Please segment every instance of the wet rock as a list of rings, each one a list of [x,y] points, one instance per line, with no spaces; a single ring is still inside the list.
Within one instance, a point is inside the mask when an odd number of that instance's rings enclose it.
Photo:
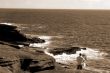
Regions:
[[[70,47],[66,48],[56,48],[49,50],[49,52],[55,55],[64,53],[69,54],[75,54],[76,52],[82,50],[80,49],[86,50],[86,48],[74,47]]]
[[[28,39],[29,42],[34,43],[44,43],[45,41],[45,40],[38,38],[34,37],[30,39]]]

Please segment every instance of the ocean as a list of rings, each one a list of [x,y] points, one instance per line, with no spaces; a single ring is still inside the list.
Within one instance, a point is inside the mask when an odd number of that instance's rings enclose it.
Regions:
[[[60,40],[64,47],[65,46],[76,45],[76,46],[79,45],[86,47],[97,48],[104,51],[104,50],[109,52],[108,50],[110,46],[110,32],[109,34],[110,28],[110,11],[105,10],[45,10],[47,9],[43,10],[37,9],[36,10],[32,9],[31,10],[25,9],[1,9],[0,12],[0,22],[14,23],[14,24],[19,26],[20,31],[26,34],[40,35],[53,36],[62,36],[66,38],[58,39],[55,40],[58,41]]]
[[[110,45],[110,11],[108,10],[59,10],[55,9],[57,10],[35,9],[37,10],[33,9],[0,9],[0,23],[12,23],[13,25],[17,25],[19,30],[23,33],[28,36],[32,36],[41,38],[46,40],[46,43],[42,44],[38,43],[34,43],[30,44],[30,47],[38,47],[47,48],[44,52],[49,55],[56,59],[57,62],[60,63],[66,64],[70,63],[77,57],[79,53],[83,53],[87,54],[89,59],[93,61],[90,62],[95,64],[95,63],[97,59],[101,59],[102,60],[99,66],[108,65],[109,62],[110,56],[110,49],[109,51]],[[88,49],[86,51],[82,50],[78,52],[75,54],[71,54],[69,55],[64,53],[60,55],[53,55],[53,54],[48,52],[48,49],[57,48],[61,48],[70,47],[84,47]],[[107,59],[108,63],[107,64],[103,61]],[[105,56],[103,57],[102,57],[103,55]],[[108,67],[107,67],[108,69],[110,68]],[[106,57],[105,55],[106,54]]]

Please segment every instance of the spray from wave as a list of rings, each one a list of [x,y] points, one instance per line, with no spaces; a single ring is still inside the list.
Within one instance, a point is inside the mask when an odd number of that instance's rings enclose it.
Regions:
[[[99,59],[103,59],[103,56],[107,54],[103,52],[100,52],[98,49],[86,48],[86,50],[82,49],[80,51],[76,51],[76,53],[74,54],[68,54],[64,53],[56,55],[53,54],[48,51],[52,48],[48,48],[49,44],[50,46],[52,41],[50,40],[53,38],[60,38],[57,36],[36,36],[39,37],[41,39],[43,39],[47,42],[43,43],[33,43],[28,46],[32,47],[36,47],[47,48],[44,50],[45,54],[46,54],[53,57],[56,61],[56,62],[64,64],[68,64],[71,63],[76,60],[76,58],[79,54],[80,53],[87,55],[87,58],[90,59],[98,60]],[[60,37],[61,39],[61,36]]]
[[[45,43],[30,43],[29,47],[39,47],[44,48],[48,46],[51,42],[52,41],[48,41],[52,38],[49,36],[37,36],[38,38],[46,40],[45,41]]]
[[[51,57],[55,58],[56,62],[64,64],[68,64],[71,63],[76,60],[76,57],[80,54],[78,53],[86,54],[88,59],[95,59],[93,60],[103,59],[103,57],[106,53],[101,52],[97,50],[94,50],[90,48],[88,48],[85,50],[81,49],[81,51],[77,51],[76,54],[69,54],[63,53],[59,55],[54,55],[51,53],[49,53],[49,48],[45,50],[45,53],[48,55],[53,56]]]

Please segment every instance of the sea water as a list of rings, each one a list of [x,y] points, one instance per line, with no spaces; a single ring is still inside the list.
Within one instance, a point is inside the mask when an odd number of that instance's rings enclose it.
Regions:
[[[46,48],[44,51],[46,54],[52,56],[56,61],[56,62],[64,64],[68,64],[71,63],[76,60],[76,59],[79,54],[80,53],[85,54],[87,57],[87,59],[92,59],[90,60],[94,59],[92,60],[104,59],[103,56],[107,54],[103,52],[100,52],[98,49],[85,47],[86,49],[87,50],[80,49],[82,50],[78,51],[74,54],[68,54],[64,53],[57,55],[55,55],[51,53],[49,53],[49,50],[53,49],[48,47],[51,46],[52,42],[52,40],[50,39],[55,38],[60,38],[57,36],[58,37],[54,36],[56,37],[52,36],[46,36],[42,35],[44,36],[37,36],[40,38],[46,40],[46,42],[44,43],[34,43],[30,44],[30,47],[37,47]],[[64,38],[63,36],[62,38]],[[61,39],[61,36],[60,37]]]

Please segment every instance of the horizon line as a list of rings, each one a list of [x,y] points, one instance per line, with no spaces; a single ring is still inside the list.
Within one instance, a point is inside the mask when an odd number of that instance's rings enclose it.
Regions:
[[[73,8],[68,9],[64,8],[57,8],[59,9],[55,8],[51,9],[53,8],[0,8],[0,9],[9,10],[9,9],[12,10],[110,10],[110,9],[100,9],[102,8],[98,9],[94,9],[90,8],[92,9],[84,8],[80,8],[82,9],[78,8],[75,8],[71,9]]]

